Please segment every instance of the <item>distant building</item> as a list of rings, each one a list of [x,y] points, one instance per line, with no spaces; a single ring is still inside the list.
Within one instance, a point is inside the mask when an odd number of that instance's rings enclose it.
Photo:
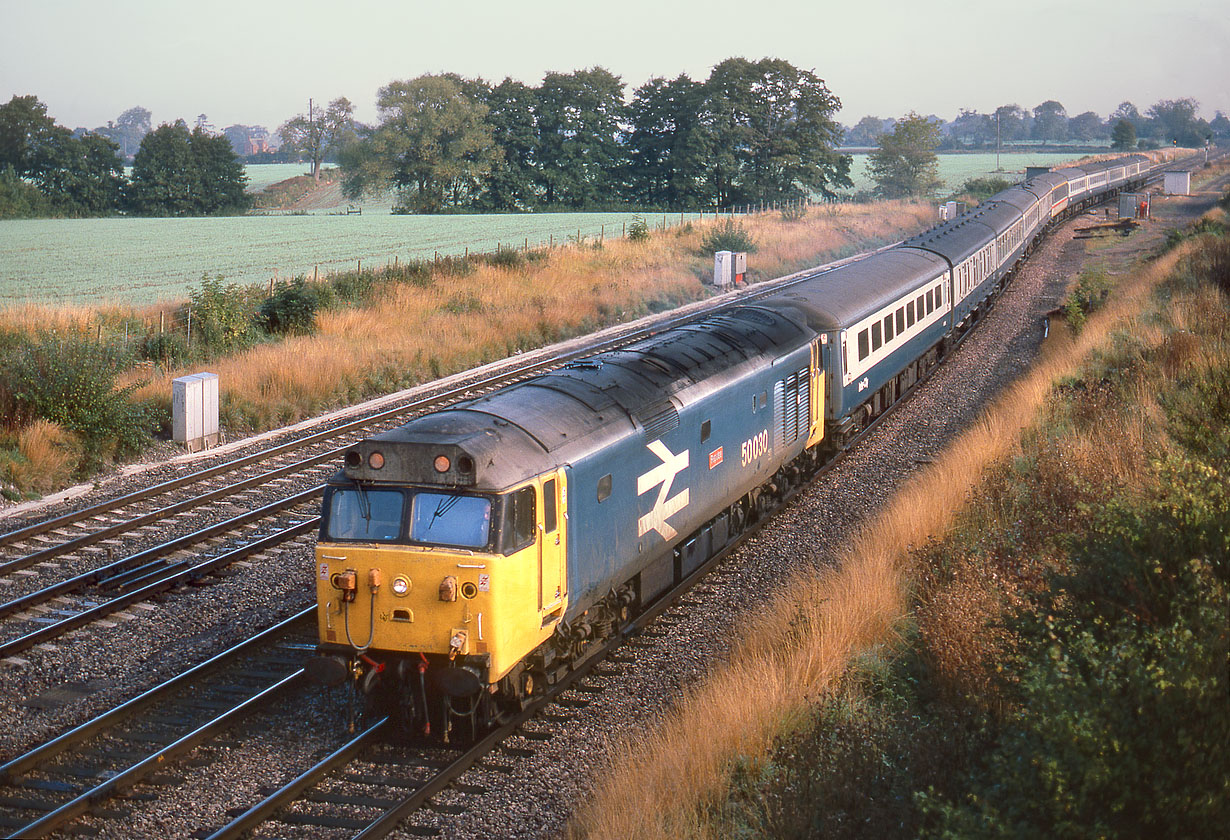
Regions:
[[[269,131],[262,126],[233,125],[224,129],[223,133],[230,142],[237,155],[244,156],[272,152],[276,147],[271,145]]]

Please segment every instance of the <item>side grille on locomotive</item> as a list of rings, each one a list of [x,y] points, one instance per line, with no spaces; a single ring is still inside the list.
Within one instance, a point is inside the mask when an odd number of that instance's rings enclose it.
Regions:
[[[634,415],[635,420],[640,424],[644,432],[647,442],[651,442],[660,438],[668,432],[678,427],[679,423],[679,417],[676,407],[668,400],[663,400],[652,404]]]

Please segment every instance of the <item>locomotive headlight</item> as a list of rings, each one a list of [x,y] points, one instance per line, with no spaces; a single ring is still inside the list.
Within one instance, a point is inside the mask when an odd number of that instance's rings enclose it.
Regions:
[[[410,583],[409,579],[403,576],[396,576],[391,583],[391,588],[394,594],[398,596],[404,596],[410,591]]]

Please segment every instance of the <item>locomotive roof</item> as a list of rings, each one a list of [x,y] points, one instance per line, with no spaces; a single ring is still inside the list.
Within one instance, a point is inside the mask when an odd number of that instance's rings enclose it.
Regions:
[[[914,290],[925,285],[947,270],[948,265],[939,257],[924,251],[898,247],[872,255],[797,284],[767,299],[765,304],[785,309],[796,308],[812,328],[818,331],[830,331],[851,325]]]
[[[447,484],[491,491],[505,490],[529,478],[585,456],[588,451],[639,429],[650,442],[678,425],[678,408],[739,375],[743,366],[763,359],[765,363],[806,343],[812,333],[788,315],[760,306],[738,306],[614,351],[606,352],[436,413],[417,418],[397,428],[356,444],[348,453],[344,474],[353,479],[421,484]],[[376,450],[384,456],[384,467],[372,470],[369,456]],[[439,455],[448,457],[448,469],[439,472],[434,465]]]

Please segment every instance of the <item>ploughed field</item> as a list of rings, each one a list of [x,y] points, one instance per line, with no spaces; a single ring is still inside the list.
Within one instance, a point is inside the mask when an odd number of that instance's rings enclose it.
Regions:
[[[400,260],[494,250],[499,246],[535,245],[581,237],[619,236],[635,214],[625,212],[410,216],[390,215],[388,199],[362,203],[362,215],[335,215],[346,206],[316,210],[313,215],[259,215],[201,218],[121,218],[0,221],[0,307],[27,302],[62,304],[142,303],[181,299],[206,276],[240,284],[267,283],[270,279],[354,269],[360,261],[371,268]],[[940,174],[947,188],[954,189],[969,178],[987,176],[995,167],[995,154],[940,155]],[[1063,153],[1016,153],[1000,155],[1001,167],[1009,173],[1021,173],[1026,165],[1054,165],[1073,157]],[[268,185],[270,179],[302,174],[303,166],[282,164],[247,167],[252,186]],[[866,155],[855,155],[851,173],[857,190],[872,188],[866,173]],[[650,226],[680,223],[680,214],[646,214]],[[684,222],[698,216],[685,213]]]

